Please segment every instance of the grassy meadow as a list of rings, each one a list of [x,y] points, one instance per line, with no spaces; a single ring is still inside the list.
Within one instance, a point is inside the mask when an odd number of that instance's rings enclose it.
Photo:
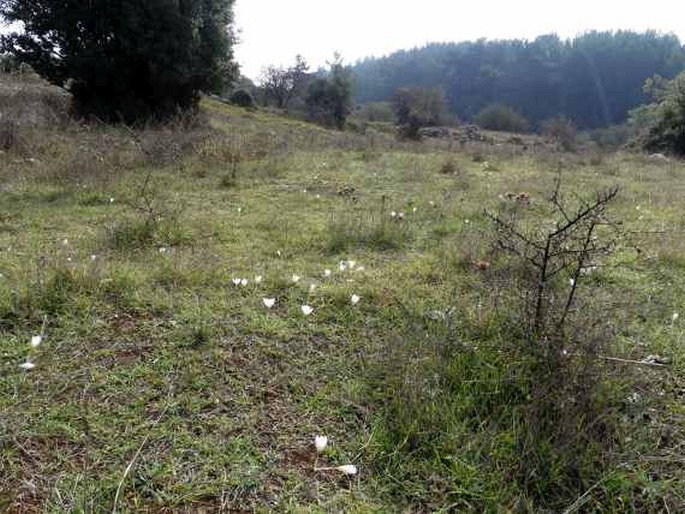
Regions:
[[[35,81],[0,77],[0,162],[0,512],[682,512],[685,507],[684,439],[685,433],[685,241],[685,163],[589,148],[566,153],[535,137],[462,143],[449,139],[401,142],[382,130],[335,132],[261,110],[249,111],[204,98],[200,120],[138,130],[73,122],[58,114],[64,100]],[[485,212],[516,214],[528,231],[549,223],[547,201],[558,180],[570,206],[614,184],[620,192],[608,208],[614,242],[579,285],[567,350],[547,363],[525,333],[526,267],[494,245],[499,234]],[[314,436],[328,435],[328,447],[317,455]],[[570,277],[559,276],[553,290],[562,296]],[[347,476],[334,467],[355,464],[359,473]],[[507,197],[506,192],[530,196],[524,203]]]

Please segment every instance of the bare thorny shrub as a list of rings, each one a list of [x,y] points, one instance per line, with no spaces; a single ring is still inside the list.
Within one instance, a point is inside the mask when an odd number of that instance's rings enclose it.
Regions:
[[[618,193],[617,187],[601,190],[586,198],[575,196],[572,200],[563,194],[560,174],[554,191],[545,203],[514,202],[497,213],[485,213],[495,226],[495,251],[503,257],[491,276],[498,294],[498,308],[509,326],[511,351],[527,366],[529,401],[523,415],[524,428],[520,433],[517,441],[521,458],[518,478],[527,491],[534,496],[549,497],[548,487],[563,485],[571,490],[584,487],[584,471],[602,469],[593,460],[602,458],[601,450],[595,454],[586,451],[591,448],[608,449],[613,445],[615,435],[610,414],[612,402],[602,401],[604,375],[602,356],[611,337],[612,326],[607,293],[596,275],[621,239],[620,224],[610,220],[608,209]],[[559,483],[553,476],[566,477]]]

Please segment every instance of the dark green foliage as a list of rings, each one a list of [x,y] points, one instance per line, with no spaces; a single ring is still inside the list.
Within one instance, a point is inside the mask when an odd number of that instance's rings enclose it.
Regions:
[[[95,116],[102,120],[131,122],[143,119],[167,119],[181,110],[193,109],[197,104],[200,91],[216,92],[236,76],[236,67],[232,60],[231,46],[232,0],[72,0],[6,0],[0,3],[0,14],[11,22],[24,21],[25,32],[2,37],[2,48],[20,60],[32,66],[36,72],[54,84],[69,89],[74,97],[76,111],[82,114]]]
[[[637,141],[645,150],[652,152],[664,152],[679,155],[685,155],[685,71],[672,80],[667,81],[658,76],[648,80],[644,89],[652,95],[654,102],[648,105],[643,106],[631,112],[631,123],[642,130]]]
[[[438,87],[444,90],[452,113],[463,119],[470,119],[488,104],[499,103],[511,106],[535,124],[561,114],[571,119],[581,128],[593,128],[622,122],[630,109],[644,102],[647,98],[641,88],[646,78],[656,73],[671,78],[685,67],[685,50],[676,36],[647,32],[618,31],[614,32],[589,32],[566,42],[555,35],[541,36],[532,41],[512,40],[430,44],[423,48],[396,52],[387,57],[362,61],[353,68],[356,87],[356,101],[360,103],[390,100],[396,90],[405,87]]]
[[[239,89],[232,93],[229,99],[231,103],[240,107],[249,108],[254,107],[254,100],[252,96],[249,91],[243,89]]]
[[[317,78],[310,84],[305,101],[310,119],[323,125],[343,129],[352,107],[352,82],[349,69],[343,65],[340,59],[337,55],[335,59],[330,65],[330,69],[326,76]]]
[[[393,105],[398,126],[402,135],[411,138],[417,138],[419,129],[428,126],[434,126],[442,124],[445,118],[446,107],[444,94],[440,89],[404,88],[397,91],[393,98]]]
[[[509,106],[501,104],[494,104],[486,107],[479,112],[473,119],[474,123],[486,130],[514,132],[522,133],[527,132],[530,128],[530,124],[526,118]]]

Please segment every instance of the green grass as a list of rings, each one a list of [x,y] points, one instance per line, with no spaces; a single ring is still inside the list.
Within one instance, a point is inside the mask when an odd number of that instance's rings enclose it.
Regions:
[[[411,511],[562,511],[579,500],[582,511],[677,511],[685,501],[680,442],[684,433],[682,319],[672,321],[673,311],[685,315],[682,228],[683,163],[658,164],[631,154],[611,154],[591,165],[584,156],[483,145],[458,150],[447,142],[398,143],[387,135],[334,133],[295,120],[203,101],[208,127],[141,132],[138,151],[126,130],[108,127],[43,128],[28,154],[9,152],[0,164],[0,509],[19,512],[112,511],[120,511],[394,512]],[[614,210],[627,232],[624,245],[593,280],[613,294],[611,356],[636,362],[653,353],[671,361],[662,368],[606,361],[600,403],[611,407],[621,439],[606,447],[588,447],[579,458],[579,474],[569,480],[562,450],[542,447],[525,454],[521,446],[531,389],[530,363],[510,349],[516,336],[495,297],[503,286],[496,269],[483,273],[473,263],[491,258],[483,209],[497,209],[505,192],[528,191],[537,203],[552,187],[562,159],[566,190],[583,192],[617,183],[622,191]],[[533,455],[549,464],[549,473],[525,489],[519,472],[523,455]],[[361,474],[352,480],[318,467],[357,463]],[[331,437],[328,453],[317,457],[312,444],[316,433]],[[31,350],[29,341],[47,316],[44,344]],[[351,258],[364,270],[340,272],[337,264]],[[18,367],[29,355],[37,367],[29,372]],[[230,169],[236,153],[241,155],[234,181]],[[263,297],[278,298],[273,310],[263,306]],[[234,277],[250,279],[246,287],[232,285]],[[315,308],[311,317],[300,313],[303,303]],[[486,168],[472,158],[476,153],[493,165]],[[441,172],[449,161],[460,173]],[[352,293],[363,298],[355,307],[349,301]]]

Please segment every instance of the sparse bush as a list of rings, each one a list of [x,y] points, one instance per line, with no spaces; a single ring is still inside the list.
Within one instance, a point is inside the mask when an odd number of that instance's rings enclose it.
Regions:
[[[397,318],[405,320],[371,377],[369,396],[375,398],[384,414],[374,421],[374,431],[368,447],[381,476],[392,474],[389,489],[408,503],[409,510],[431,510],[448,502],[457,511],[521,510],[528,512],[564,510],[611,469],[618,436],[616,410],[622,401],[605,382],[606,371],[599,355],[606,350],[610,334],[608,306],[612,301],[601,280],[587,274],[610,253],[615,234],[607,224],[607,209],[617,193],[613,188],[575,206],[564,200],[558,188],[549,205],[507,204],[502,212],[493,216],[496,246],[488,257],[493,263],[473,270],[483,277],[483,290],[492,296],[477,296],[477,307],[464,298],[461,285],[455,287],[455,297],[439,309],[429,310],[421,303],[399,306]]]
[[[561,116],[544,121],[541,125],[541,131],[543,135],[560,145],[563,150],[568,151],[574,150],[577,144],[577,131],[575,126],[572,121],[567,118]]]
[[[530,122],[522,115],[509,106],[501,104],[492,104],[484,108],[474,117],[473,122],[481,128],[486,130],[510,132],[521,133],[527,133],[530,129]]]
[[[597,192],[594,198],[577,201],[574,206],[562,196],[560,181],[547,206],[539,203],[535,210],[517,204],[499,215],[489,215],[497,231],[496,246],[506,256],[500,266],[500,277],[507,275],[515,296],[500,299],[502,306],[511,301],[510,333],[511,349],[525,365],[524,378],[530,401],[523,411],[525,429],[519,435],[520,466],[517,472],[520,485],[537,501],[553,508],[553,499],[561,491],[585,490],[603,470],[598,460],[604,459],[595,451],[607,456],[615,443],[617,420],[610,415],[615,399],[605,395],[603,362],[598,356],[607,352],[611,330],[608,308],[612,301],[609,293],[601,289],[601,282],[591,280],[589,276],[614,248],[617,236],[616,227],[607,216],[607,211],[617,194],[617,188]]]
[[[443,91],[438,89],[404,88],[397,91],[393,98],[393,105],[397,125],[402,136],[411,139],[420,139],[419,130],[424,127],[440,125],[446,120],[446,103]]]

